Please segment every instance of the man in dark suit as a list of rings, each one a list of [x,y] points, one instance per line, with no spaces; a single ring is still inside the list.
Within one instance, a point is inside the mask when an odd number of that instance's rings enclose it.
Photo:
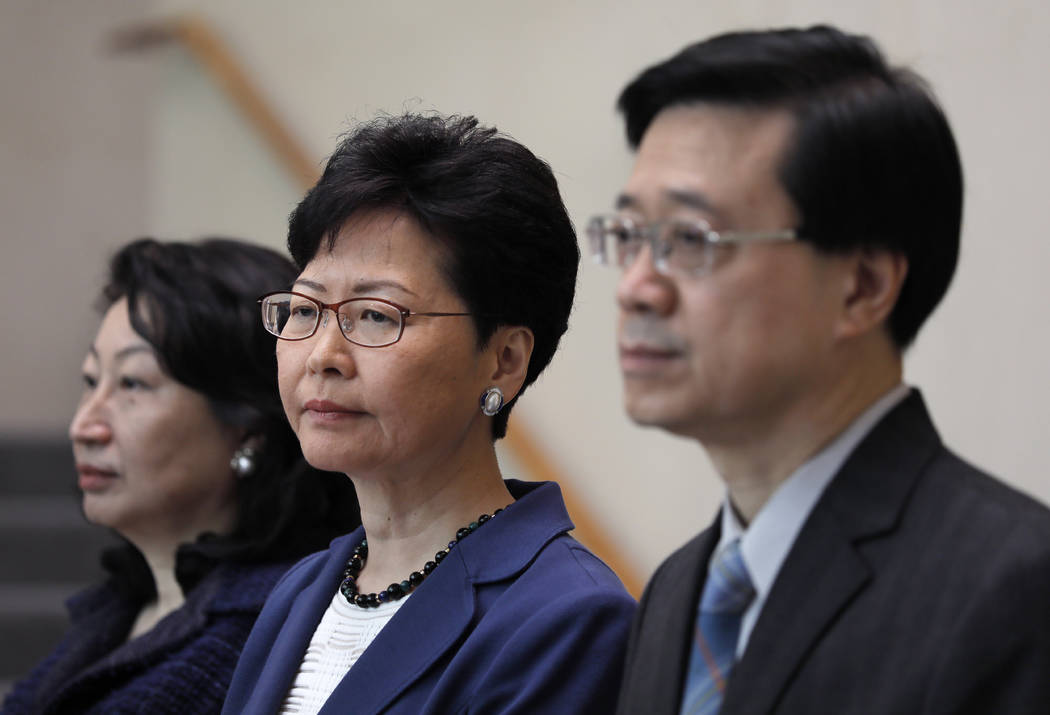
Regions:
[[[593,218],[588,231],[594,256],[624,269],[618,290],[620,358],[627,410],[635,421],[699,440],[727,486],[725,502],[713,525],[666,560],[649,583],[635,621],[620,699],[619,713],[1050,713],[1050,511],[962,461],[942,444],[918,392],[902,383],[901,355],[948,288],[957,259],[962,208],[962,175],[957,149],[945,116],[922,80],[907,70],[890,68],[871,40],[822,26],[815,29],[733,33],[695,44],[637,76],[618,99],[637,160],[613,214]]]

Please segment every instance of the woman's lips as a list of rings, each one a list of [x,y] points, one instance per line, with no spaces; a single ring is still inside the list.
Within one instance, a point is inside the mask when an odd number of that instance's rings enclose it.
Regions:
[[[304,405],[305,415],[312,419],[324,422],[329,422],[342,420],[362,416],[363,412],[345,407],[333,402],[325,400],[309,400]]]
[[[96,491],[105,488],[117,478],[117,472],[91,465],[77,464],[78,480],[78,487],[84,491]]]

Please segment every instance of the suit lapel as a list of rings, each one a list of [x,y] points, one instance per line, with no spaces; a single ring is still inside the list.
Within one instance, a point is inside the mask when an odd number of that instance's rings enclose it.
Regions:
[[[459,642],[472,620],[475,608],[474,587],[459,549],[454,549],[435,572],[413,593],[383,628],[336,688],[321,711],[320,715],[333,715],[348,711],[367,713],[378,712],[387,706],[432,666],[455,644]],[[440,604],[440,612],[435,612],[433,604]]]
[[[893,530],[921,472],[941,445],[918,392],[914,391],[873,429],[846,461],[810,515],[781,568],[740,662],[734,667],[721,713],[770,712],[812,651],[851,602],[876,575],[857,552],[857,544]]]
[[[723,705],[722,713],[771,711],[777,699],[820,637],[870,578],[871,574],[850,543],[829,519],[815,512],[797,541],[783,567],[764,606],[741,661],[734,667]]]
[[[689,660],[696,609],[710,556],[719,538],[720,517],[715,519],[715,525],[700,534],[669,558],[654,577],[643,596],[640,611],[635,621],[628,653],[628,664],[618,712],[623,713],[647,712],[656,715],[674,715],[678,713],[685,675]]]

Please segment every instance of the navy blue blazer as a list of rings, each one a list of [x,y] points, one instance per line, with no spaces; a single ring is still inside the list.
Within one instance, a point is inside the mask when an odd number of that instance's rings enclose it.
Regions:
[[[612,571],[567,533],[573,528],[556,483],[506,482],[516,502],[471,538],[459,543],[395,614],[333,692],[320,713],[442,713],[600,713],[613,711],[621,675],[623,656],[635,602]],[[339,585],[347,558],[363,537],[361,528],[333,541],[329,549],[300,561],[275,588],[245,645],[222,713],[277,713],[297,673],[311,637]]]
[[[0,709],[1,715],[108,715],[146,712],[158,715],[207,715],[219,711],[241,649],[270,589],[291,565],[287,562],[272,564],[219,564],[187,594],[185,603],[138,638],[126,639],[143,603],[120,594],[109,583],[91,588],[68,600],[73,625],[54,652],[13,688]]]

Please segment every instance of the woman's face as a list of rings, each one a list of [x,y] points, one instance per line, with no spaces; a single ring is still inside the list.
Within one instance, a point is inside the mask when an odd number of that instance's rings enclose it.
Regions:
[[[491,445],[491,426],[479,410],[479,396],[490,385],[497,361],[492,351],[479,350],[472,317],[408,317],[400,342],[381,348],[361,347],[346,340],[331,315],[312,337],[301,341],[278,341],[279,384],[283,405],[308,461],[316,467],[357,476],[402,469],[421,470],[455,457],[457,450],[484,434]],[[416,312],[465,312],[467,308],[440,270],[445,250],[411,219],[392,212],[375,212],[351,219],[338,235],[332,252],[322,247],[297,280],[293,289],[329,304],[357,297],[384,298]]]
[[[233,429],[218,422],[204,395],[175,381],[161,369],[153,348],[131,327],[126,300],[122,298],[108,310],[83,364],[84,390],[70,429],[85,514],[88,520],[114,529],[141,547],[144,542],[165,544],[192,541],[203,531],[222,533],[231,530],[236,515],[235,477],[228,463],[239,441]]]

